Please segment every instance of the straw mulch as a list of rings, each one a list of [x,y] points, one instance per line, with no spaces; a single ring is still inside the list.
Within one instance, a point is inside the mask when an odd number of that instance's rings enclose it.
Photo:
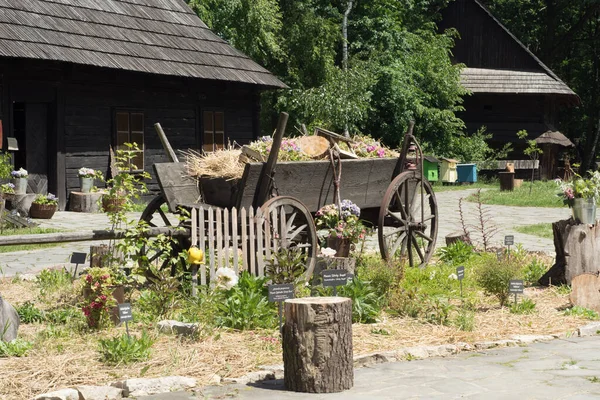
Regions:
[[[220,177],[229,180],[238,179],[242,177],[244,169],[244,163],[240,162],[241,150],[228,149],[230,150],[218,150],[214,152],[204,154],[191,150],[183,152],[186,159],[185,164],[187,175],[195,177]]]
[[[116,328],[99,333],[69,333],[61,337],[49,337],[45,324],[21,325],[20,338],[36,342],[35,347],[24,358],[0,358],[0,398],[5,400],[28,399],[38,394],[62,388],[85,384],[102,384],[129,377],[149,377],[173,375],[196,377],[201,385],[208,384],[216,374],[222,377],[239,377],[264,365],[281,363],[281,344],[276,330],[269,331],[241,332],[223,329],[207,329],[195,339],[183,339],[169,335],[158,335],[149,361],[126,366],[107,366],[98,361],[97,342],[100,337],[111,337],[125,333],[123,328]],[[453,327],[426,324],[410,319],[383,316],[380,323],[369,325],[355,324],[353,328],[354,354],[358,355],[376,351],[393,350],[411,346],[463,342],[473,342],[505,339],[517,334],[564,334],[588,322],[580,318],[564,316],[561,311],[568,303],[568,296],[559,294],[553,289],[527,289],[526,295],[536,303],[536,313],[528,315],[511,315],[506,308],[500,309],[491,302],[489,308],[477,311],[474,332],[463,332]],[[6,280],[0,283],[0,292],[13,305],[35,297],[35,285],[28,283],[12,283]],[[140,324],[129,327],[133,334],[140,333],[144,326]]]

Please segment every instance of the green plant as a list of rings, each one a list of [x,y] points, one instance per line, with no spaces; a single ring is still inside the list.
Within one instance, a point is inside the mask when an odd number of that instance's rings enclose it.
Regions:
[[[416,287],[412,287],[410,288],[400,288],[399,290],[392,294],[389,307],[391,312],[400,316],[405,316],[413,318],[418,318],[422,313],[423,309],[422,298],[419,294]]]
[[[426,321],[432,324],[441,325],[449,325],[449,320],[450,314],[454,307],[446,298],[438,297],[425,297],[424,299],[423,313]]]
[[[367,230],[363,222],[359,219],[360,213],[360,208],[349,200],[342,200],[340,204],[340,208],[335,204],[330,204],[322,207],[316,213],[315,222],[317,227],[321,229],[327,229],[329,237],[336,237],[342,239],[348,239],[351,243],[355,243],[366,235]]]
[[[130,336],[126,334],[112,338],[99,340],[99,346],[98,350],[101,356],[101,361],[107,364],[112,365],[130,364],[130,363],[149,360],[151,347],[155,341],[144,331],[140,337]]]
[[[438,254],[440,261],[450,264],[455,265],[462,264],[469,260],[474,254],[474,249],[471,245],[462,241],[458,241],[453,243],[448,246],[443,247],[438,250]]]
[[[30,301],[28,301],[15,307],[18,314],[21,322],[27,324],[43,322],[44,318],[44,313],[40,309],[36,308],[34,304]]]
[[[45,316],[45,320],[53,324],[66,324],[73,320],[78,320],[81,316],[77,309],[73,307],[67,307],[63,308],[59,308],[46,312]]]
[[[58,197],[57,197],[51,193],[49,193],[46,195],[40,194],[36,195],[36,196],[32,203],[34,204],[45,205],[58,205]]]
[[[295,285],[299,284],[302,280],[306,267],[306,253],[303,252],[301,248],[293,247],[285,248],[281,247],[278,251],[274,253],[271,259],[267,261],[267,264],[265,270],[265,276],[274,284],[278,284],[291,283]]]
[[[70,290],[72,286],[72,275],[63,269],[43,269],[36,277],[36,283],[39,288],[41,297],[43,298],[47,297],[56,292],[60,292]]]
[[[572,207],[576,198],[593,199],[596,203],[600,198],[600,171],[595,171],[590,173],[589,178],[584,178],[579,175],[575,175],[574,179],[570,181],[565,181],[557,180],[560,190],[558,196],[562,198],[564,204]]]
[[[8,194],[8,195],[16,193],[15,192],[15,185],[12,183],[7,183],[5,184],[0,184],[0,198],[2,198],[2,194]]]
[[[578,306],[574,306],[570,308],[569,308],[564,311],[564,315],[569,316],[576,316],[585,318],[591,320],[597,320],[600,318],[598,313],[595,311],[584,307]]]
[[[539,146],[536,140],[527,140],[528,134],[526,130],[521,130],[517,132],[517,137],[520,139],[525,139],[527,144],[527,146],[524,151],[524,154],[529,156],[531,160],[535,163],[535,161],[539,158],[542,153],[543,155],[543,150]],[[529,194],[531,195],[532,187],[533,189],[534,175],[534,169],[532,169]]]
[[[368,281],[364,281],[359,277],[355,277],[352,281],[344,286],[341,286],[339,290],[340,295],[352,299],[352,304],[353,322],[358,323],[374,323],[381,311],[382,303],[382,297],[378,294],[376,289]]]
[[[238,284],[229,290],[224,291],[220,291],[215,294],[215,300],[217,303],[217,309],[216,322],[218,326],[223,326],[241,330],[246,330],[260,328],[273,328],[276,323],[276,317],[274,305],[268,301],[267,291],[265,286],[268,278],[251,276],[248,272],[244,271],[241,275]]]
[[[398,286],[404,275],[404,265],[401,263],[390,263],[384,260],[378,255],[362,255],[357,259],[356,270],[356,274],[361,280],[370,282],[370,286],[372,286],[378,296],[387,301],[392,290]]]
[[[105,267],[94,267],[88,269],[86,274],[83,278],[83,291],[84,299],[81,308],[86,318],[89,327],[97,329],[103,328],[109,324],[111,309],[117,304],[112,295],[113,289],[119,278],[115,278],[115,272],[109,268]]]
[[[501,308],[505,304],[509,296],[509,281],[518,277],[520,269],[520,264],[517,263],[513,257],[511,260],[503,260],[491,259],[486,263],[482,265],[478,271],[476,278],[477,282],[484,290],[487,295],[492,295],[496,297],[500,303]]]
[[[0,357],[20,357],[25,356],[28,351],[33,347],[33,343],[18,338],[8,342],[4,342],[0,340]]]
[[[536,304],[530,299],[523,299],[522,301],[515,304],[511,304],[510,308],[510,312],[516,314],[530,314],[534,312],[535,312],[535,310]]]
[[[11,177],[12,166],[11,161],[11,157],[9,153],[4,152],[0,151],[0,179],[6,179]]]
[[[465,308],[460,308],[452,324],[462,331],[469,332],[473,331],[475,324],[475,314],[472,310]]]
[[[531,262],[524,267],[523,272],[523,276],[524,280],[527,285],[533,285],[537,284],[538,280],[545,274],[548,269],[547,265],[535,257]]]

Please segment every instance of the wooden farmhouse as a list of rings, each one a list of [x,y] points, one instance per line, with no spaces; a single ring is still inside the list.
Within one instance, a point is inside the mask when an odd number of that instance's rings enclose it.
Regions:
[[[528,139],[534,139],[549,130],[553,131],[559,126],[560,110],[580,103],[580,99],[572,90],[529,50],[478,0],[454,0],[442,13],[443,18],[439,25],[440,29],[455,28],[459,34],[453,52],[453,62],[466,64],[461,76],[462,84],[473,93],[465,97],[464,102],[465,111],[459,115],[464,121],[469,133],[473,133],[484,125],[493,136],[490,146],[501,149],[505,143],[512,143],[515,150],[509,157],[517,159],[529,159],[523,152],[526,142],[517,139],[516,132],[525,129],[529,134]]]
[[[160,122],[175,149],[202,148],[209,150],[222,146],[229,141],[246,142],[258,136],[259,94],[262,90],[286,87],[277,78],[214,34],[182,0],[0,0],[0,114],[3,137],[3,149],[7,150],[7,137],[16,139],[15,167],[25,167],[30,173],[30,183],[38,183],[41,191],[47,178],[47,190],[58,195],[64,208],[68,193],[78,188],[78,168],[85,167],[99,169],[106,175],[109,169],[109,147],[119,148],[126,142],[136,142],[143,148],[136,161],[137,166],[151,173],[153,163],[168,160],[153,125]]]

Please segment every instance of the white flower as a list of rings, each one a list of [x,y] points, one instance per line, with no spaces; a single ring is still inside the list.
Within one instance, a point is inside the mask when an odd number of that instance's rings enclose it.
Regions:
[[[453,280],[457,280],[458,278],[458,276],[454,273],[453,273],[449,275],[448,278],[449,279]]]
[[[436,275],[436,271],[432,271],[430,274],[429,279],[432,280],[434,279]]]
[[[234,270],[230,268],[222,267],[217,270],[215,276],[216,274],[217,287],[223,288],[227,290],[230,289],[238,283],[238,277]]]
[[[328,248],[322,248],[321,251],[321,255],[328,258],[333,257],[334,257],[337,252],[335,249],[330,248],[326,247]]]

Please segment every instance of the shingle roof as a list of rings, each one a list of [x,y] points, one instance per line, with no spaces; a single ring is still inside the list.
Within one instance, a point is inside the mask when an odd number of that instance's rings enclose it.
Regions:
[[[0,0],[0,56],[15,58],[27,58],[59,61],[156,74],[240,82],[273,87],[286,87],[283,83],[268,71],[210,31],[207,27],[182,0]]]
[[[474,68],[464,68],[461,72],[461,81],[462,85],[474,93],[507,93],[556,94],[573,96],[577,96],[567,85],[544,72],[536,72]]]

